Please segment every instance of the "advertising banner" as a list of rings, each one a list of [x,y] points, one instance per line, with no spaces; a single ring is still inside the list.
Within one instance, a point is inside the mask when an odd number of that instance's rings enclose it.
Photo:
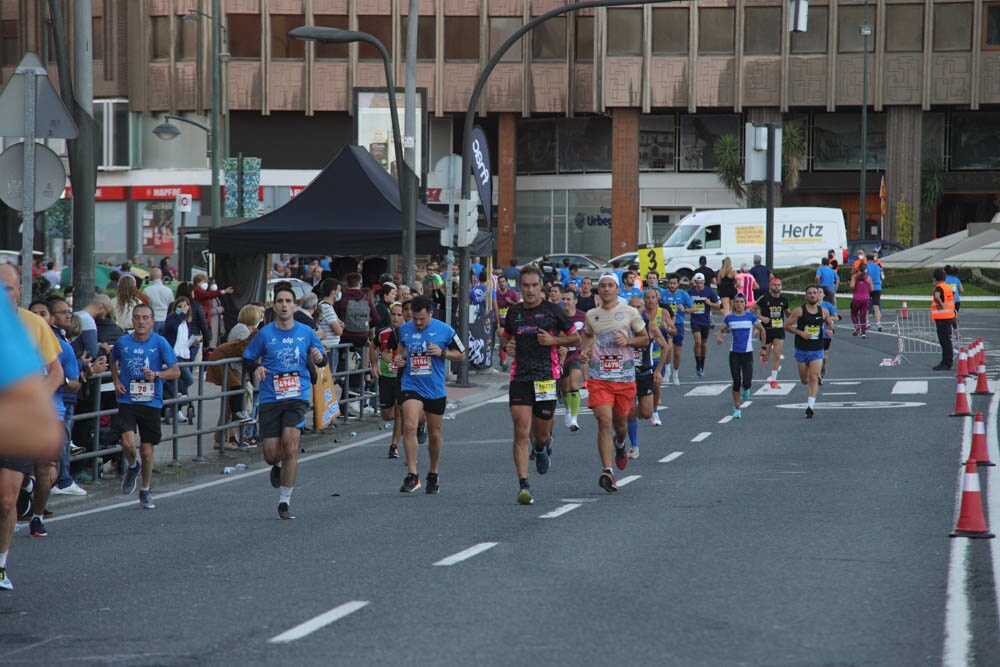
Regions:
[[[170,255],[175,253],[174,200],[162,201],[151,200],[146,202],[142,210],[142,224],[141,229],[142,243],[141,254]]]

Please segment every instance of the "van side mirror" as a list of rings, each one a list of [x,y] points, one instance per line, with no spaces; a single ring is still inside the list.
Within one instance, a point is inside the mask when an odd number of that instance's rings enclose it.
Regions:
[[[703,248],[703,242],[699,239],[695,239],[691,241],[688,247],[689,250],[699,250]]]

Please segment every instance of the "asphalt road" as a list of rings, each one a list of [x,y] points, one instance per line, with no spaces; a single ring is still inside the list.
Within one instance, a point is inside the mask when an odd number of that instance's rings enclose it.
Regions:
[[[536,504],[520,507],[510,448],[510,422],[504,398],[462,410],[446,424],[440,496],[398,493],[406,468],[385,456],[387,433],[346,443],[306,456],[292,501],[296,521],[280,521],[265,467],[156,493],[157,510],[141,511],[135,498],[102,502],[47,522],[47,539],[16,534],[8,566],[16,591],[0,595],[0,664],[25,664],[592,665],[891,665],[950,664],[948,656],[965,655],[967,664],[998,664],[996,590],[990,541],[948,540],[955,521],[965,419],[952,419],[956,387],[952,374],[932,372],[933,355],[909,355],[910,364],[882,367],[880,361],[895,354],[896,336],[873,334],[864,342],[840,330],[814,420],[803,419],[804,387],[771,393],[758,381],[743,420],[719,422],[731,412],[725,348],[711,345],[705,378],[694,378],[690,349],[685,350],[681,387],[664,387],[663,427],[640,426],[641,457],[617,475],[622,489],[612,496],[599,489],[593,417],[583,414],[579,433],[566,432],[558,414],[551,472],[531,475]],[[951,553],[960,541],[969,616],[964,624],[949,621]],[[963,334],[987,338],[988,350],[1000,350],[993,311],[965,316]],[[994,452],[997,414],[991,397],[971,396],[974,411],[987,412]],[[790,383],[794,369],[790,355],[779,379]],[[991,472],[983,471],[984,498]]]

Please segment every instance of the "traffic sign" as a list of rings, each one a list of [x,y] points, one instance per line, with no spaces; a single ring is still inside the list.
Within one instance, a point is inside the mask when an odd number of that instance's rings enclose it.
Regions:
[[[178,194],[176,198],[175,207],[178,212],[186,213],[192,211],[192,195],[184,193],[186,194]]]
[[[638,252],[640,268],[640,277],[644,280],[646,275],[650,272],[656,272],[662,279],[664,276],[664,260],[663,247],[658,245],[640,248]]]
[[[34,131],[33,136],[37,138],[76,138],[79,133],[77,127],[50,80],[47,71],[41,64],[36,55],[29,52],[24,57],[0,93],[0,137],[28,137],[25,109],[26,80],[30,78],[35,81],[36,94]]]
[[[34,211],[42,211],[52,206],[62,195],[66,186],[66,172],[62,161],[56,153],[43,144],[35,143],[35,175],[33,205]],[[25,144],[21,142],[8,147],[0,156],[0,199],[11,208],[19,211],[24,208],[24,164]]]

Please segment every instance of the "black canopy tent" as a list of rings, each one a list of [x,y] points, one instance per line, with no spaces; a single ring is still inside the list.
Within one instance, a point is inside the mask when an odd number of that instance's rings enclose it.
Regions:
[[[334,255],[397,254],[402,250],[402,218],[398,182],[362,147],[349,145],[344,147],[302,192],[280,208],[251,221],[213,230],[209,233],[209,251],[230,255],[262,255],[267,253],[326,254]],[[441,251],[440,231],[447,228],[447,219],[419,202],[416,217],[416,252],[431,253]]]

